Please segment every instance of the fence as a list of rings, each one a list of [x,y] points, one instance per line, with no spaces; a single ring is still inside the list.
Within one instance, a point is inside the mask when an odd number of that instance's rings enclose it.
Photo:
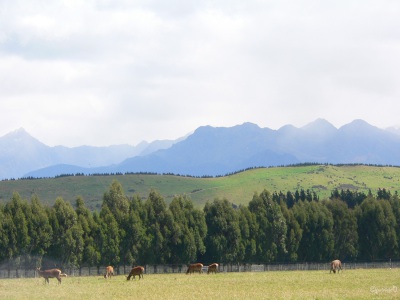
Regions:
[[[329,263],[289,263],[285,264],[220,264],[219,268],[219,272],[257,272],[280,271],[294,271],[299,270],[303,271],[310,270],[324,270],[329,271],[330,267]],[[343,270],[350,269],[397,268],[400,268],[400,261],[389,261],[381,262],[346,262],[342,264]],[[187,265],[145,265],[145,274],[157,274],[180,273],[186,273],[187,269]],[[0,278],[32,278],[37,277],[37,272],[33,269],[16,269],[0,267]],[[105,266],[103,267],[83,267],[79,269],[77,268],[63,268],[62,270],[70,276],[102,276],[105,270]],[[127,275],[131,269],[131,266],[118,266],[114,268],[115,275]],[[207,266],[205,266],[202,272],[207,272]]]

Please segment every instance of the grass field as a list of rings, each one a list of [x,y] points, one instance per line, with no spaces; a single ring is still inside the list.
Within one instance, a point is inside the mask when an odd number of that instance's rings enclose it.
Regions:
[[[124,276],[116,276],[108,280],[101,277],[73,277],[63,278],[62,284],[58,286],[56,279],[50,279],[50,285],[44,285],[44,278],[16,279],[6,279],[0,280],[0,299],[158,299],[252,299],[400,299],[400,269],[358,269],[356,270],[345,270],[339,274],[330,274],[326,271],[288,271],[264,272],[220,273],[216,275],[198,274],[193,275],[177,274],[158,274],[144,275],[144,279],[127,281]]]
[[[202,208],[207,201],[212,201],[216,198],[221,199],[225,198],[235,204],[247,205],[252,198],[255,192],[260,193],[265,189],[271,192],[305,190],[309,189],[315,191],[321,199],[329,197],[331,192],[336,188],[362,191],[368,193],[369,188],[375,194],[379,188],[385,188],[393,193],[400,190],[400,168],[396,167],[316,165],[301,166],[254,169],[228,176],[213,178],[198,178],[168,175],[142,175],[138,174],[105,176],[74,176],[46,179],[5,181],[0,181],[0,201],[7,201],[12,198],[12,194],[15,190],[25,199],[30,199],[33,194],[37,194],[42,203],[52,205],[58,196],[74,204],[77,196],[82,196],[85,201],[87,207],[93,210],[100,209],[104,193],[108,190],[113,180],[119,180],[127,196],[138,194],[143,198],[147,198],[151,189],[159,191],[168,204],[175,195],[188,195],[196,207]]]

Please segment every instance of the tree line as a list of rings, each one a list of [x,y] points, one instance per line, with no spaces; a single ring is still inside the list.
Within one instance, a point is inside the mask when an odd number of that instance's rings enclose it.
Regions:
[[[320,200],[314,192],[307,190],[283,193],[264,191],[254,194],[247,205],[236,206],[225,199],[215,199],[206,203],[203,209],[196,208],[186,195],[177,195],[168,205],[159,192],[152,190],[146,199],[141,199],[138,195],[126,196],[120,183],[114,179],[108,191],[104,193],[101,210],[92,212],[86,207],[83,197],[77,197],[74,206],[58,197],[52,206],[43,205],[36,195],[28,201],[15,192],[9,202],[0,205],[0,263],[12,262],[14,268],[20,265],[40,265],[47,261],[66,267],[101,266],[107,265],[186,264],[197,261],[208,262],[240,263],[309,262],[325,262],[337,258],[346,261],[370,261],[384,259],[399,259],[400,217],[400,203],[398,195],[384,189],[374,195],[370,192],[366,194],[355,191],[332,190],[330,199]]]

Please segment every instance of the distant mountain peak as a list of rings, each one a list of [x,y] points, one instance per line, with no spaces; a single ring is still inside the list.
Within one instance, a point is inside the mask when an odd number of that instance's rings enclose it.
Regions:
[[[313,134],[317,136],[324,136],[326,137],[330,135],[335,133],[338,129],[335,127],[330,123],[324,119],[319,118],[312,122],[302,127],[301,129],[309,133],[309,134]]]
[[[331,123],[324,119],[320,118],[319,118],[314,121],[309,123],[301,128],[306,130],[312,128],[316,128],[316,127],[320,128],[329,129],[337,129]]]
[[[292,124],[288,124],[286,125],[285,125],[279,128],[278,131],[281,132],[290,132],[295,131],[299,128],[297,128],[293,125]]]
[[[22,127],[21,127],[17,129],[13,131],[12,131],[5,135],[6,136],[14,136],[25,135],[29,135],[26,130]]]
[[[19,128],[13,131],[15,133],[27,133],[27,131],[22,127]]]
[[[5,135],[2,139],[16,142],[23,141],[34,141],[38,143],[40,143],[40,142],[29,134],[24,128],[21,127]]]
[[[255,128],[259,129],[260,127],[258,125],[251,122],[245,122],[240,125],[238,125],[236,126],[251,128]]]
[[[340,130],[370,130],[368,129],[382,130],[377,127],[372,125],[365,121],[361,119],[356,119],[351,122],[340,127]]]

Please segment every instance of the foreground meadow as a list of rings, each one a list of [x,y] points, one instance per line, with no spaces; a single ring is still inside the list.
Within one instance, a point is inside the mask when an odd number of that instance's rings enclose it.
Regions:
[[[330,274],[326,271],[294,271],[260,272],[220,273],[216,275],[198,274],[191,275],[179,274],[158,274],[144,275],[144,279],[127,281],[124,276],[116,276],[108,280],[101,277],[73,277],[63,278],[62,285],[57,285],[56,279],[50,279],[50,285],[44,285],[44,278],[14,279],[0,279],[0,299],[187,299],[311,299],[400,299],[400,269],[358,269],[356,270],[345,270],[339,274]]]

